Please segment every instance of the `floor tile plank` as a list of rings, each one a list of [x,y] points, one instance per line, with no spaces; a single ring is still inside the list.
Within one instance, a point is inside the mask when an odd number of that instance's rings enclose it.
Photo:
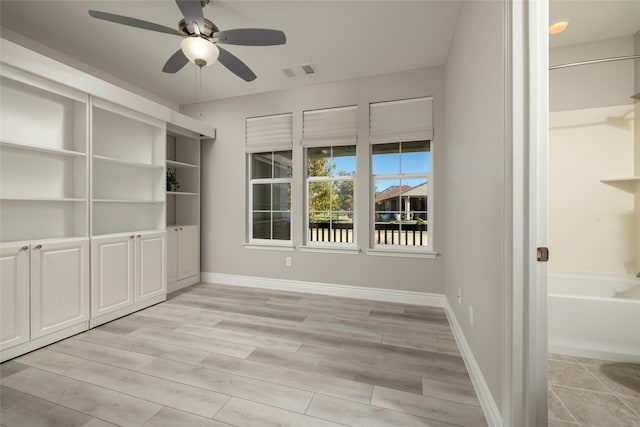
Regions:
[[[159,358],[180,361],[192,364],[197,364],[205,358],[209,353],[205,351],[193,349],[164,342],[149,340],[137,337],[115,334],[98,329],[93,329],[84,333],[75,336],[76,339],[100,344],[114,348],[143,354]]]
[[[450,427],[455,425],[428,419],[379,407],[351,402],[326,396],[315,395],[307,411],[307,414],[320,418],[344,424],[350,426],[377,427],[402,426]]]
[[[177,332],[151,328],[140,328],[128,334],[129,336],[173,344],[183,346],[189,348],[208,352],[217,353],[238,357],[247,357],[256,348],[252,346],[216,340],[205,340],[200,337],[189,335],[185,335]]]
[[[34,368],[29,368],[3,379],[3,385],[51,402],[92,416],[115,424],[125,426],[142,425],[163,407],[162,406],[140,399],[56,374],[51,373]]]
[[[78,427],[86,425],[92,418],[91,416],[65,407],[17,390],[3,386],[0,389],[0,400],[2,404],[0,412],[0,421],[3,426],[10,427],[34,427],[38,426],[59,427]]]
[[[248,360],[235,358],[216,354],[211,354],[201,362],[202,366],[212,369],[283,385],[313,392],[320,393],[358,402],[369,403],[373,387],[369,385],[339,378],[330,377],[305,370],[299,370]]]
[[[162,405],[183,411],[210,418],[219,411],[228,400],[230,396],[183,384],[132,371],[92,362],[89,362],[67,372],[66,376],[85,382],[93,384]]]
[[[201,367],[194,366],[172,361],[167,361],[159,359],[139,370],[144,373],[177,382],[262,403],[293,411],[302,413],[308,405],[313,394],[302,390],[231,374]]]
[[[475,427],[486,426],[487,423],[481,408],[477,406],[424,396],[420,396],[396,390],[375,386],[372,397],[372,405],[382,407],[461,426]]]
[[[222,422],[199,416],[186,412],[181,411],[171,408],[165,407],[144,424],[144,427],[232,427],[231,425]]]
[[[335,423],[305,415],[282,410],[274,407],[254,402],[236,398],[232,398],[229,402],[215,417],[217,419],[233,425],[247,427],[298,427],[302,426],[309,427],[335,427],[340,425]]]

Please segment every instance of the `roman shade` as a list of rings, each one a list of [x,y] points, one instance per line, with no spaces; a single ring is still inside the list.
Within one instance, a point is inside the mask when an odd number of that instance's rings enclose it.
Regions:
[[[335,146],[346,145],[355,145],[357,141],[357,106],[343,107],[308,111],[304,111],[303,116],[303,146],[308,147]]]
[[[427,140],[433,140],[433,117],[432,98],[427,97],[375,103],[370,104],[370,144],[382,143]]]
[[[292,113],[283,114],[275,115],[251,118],[246,118],[246,149],[247,153],[292,150]]]

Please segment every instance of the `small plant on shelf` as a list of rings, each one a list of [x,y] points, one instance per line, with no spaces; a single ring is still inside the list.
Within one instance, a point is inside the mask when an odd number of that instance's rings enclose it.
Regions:
[[[175,170],[169,169],[167,169],[167,191],[175,191],[179,190],[180,186],[180,185],[176,177],[176,173]]]

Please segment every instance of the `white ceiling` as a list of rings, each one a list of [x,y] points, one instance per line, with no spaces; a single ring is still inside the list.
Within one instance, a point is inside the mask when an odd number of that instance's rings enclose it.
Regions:
[[[444,64],[446,59],[457,19],[459,1],[214,1],[204,8],[205,17],[213,21],[221,30],[237,28],[270,28],[283,30],[287,37],[287,45],[267,47],[224,46],[246,63],[259,77],[248,83],[235,76],[219,63],[202,70],[202,99],[216,99],[363,76]],[[94,1],[3,1],[1,3],[2,26],[177,104],[194,103],[195,66],[190,64],[175,75],[165,74],[161,70],[165,62],[180,46],[180,37],[128,27],[91,18],[86,10],[94,9],[137,18],[175,28],[182,17],[178,8],[173,0],[114,1],[110,0]],[[318,75],[289,78],[282,72],[283,68],[311,62],[318,69]]]
[[[287,45],[264,47],[224,46],[243,61],[259,76],[255,81],[247,83],[216,63],[202,71],[202,100],[217,99],[358,77],[444,64],[455,29],[460,3],[454,0],[401,0],[317,1],[313,0],[279,1],[212,1],[204,10],[204,15],[222,29],[259,27],[283,30],[287,36]],[[190,64],[175,75],[162,73],[163,64],[180,46],[180,37],[128,27],[91,18],[86,11],[93,9],[129,16],[175,28],[182,15],[173,0],[99,1],[18,0],[0,0],[1,25],[9,30],[121,80],[175,104],[194,103],[195,89],[195,66]],[[640,30],[640,0],[621,1],[617,0],[551,0],[549,17],[551,22],[561,18],[570,20],[570,27],[565,33],[550,38],[550,46],[554,47],[633,34]],[[285,76],[281,69],[312,62],[318,71],[318,75],[290,78]]]
[[[624,1],[616,0],[550,0],[549,20],[551,24],[561,20],[569,20],[569,26],[565,32],[550,37],[549,44],[551,48],[632,35],[640,30],[640,0],[628,0]]]

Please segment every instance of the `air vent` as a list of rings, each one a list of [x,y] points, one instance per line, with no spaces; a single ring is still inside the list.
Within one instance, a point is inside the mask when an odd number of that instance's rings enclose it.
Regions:
[[[314,65],[310,63],[306,64],[287,67],[282,69],[283,73],[288,77],[293,77],[310,75],[317,74],[317,71]]]

